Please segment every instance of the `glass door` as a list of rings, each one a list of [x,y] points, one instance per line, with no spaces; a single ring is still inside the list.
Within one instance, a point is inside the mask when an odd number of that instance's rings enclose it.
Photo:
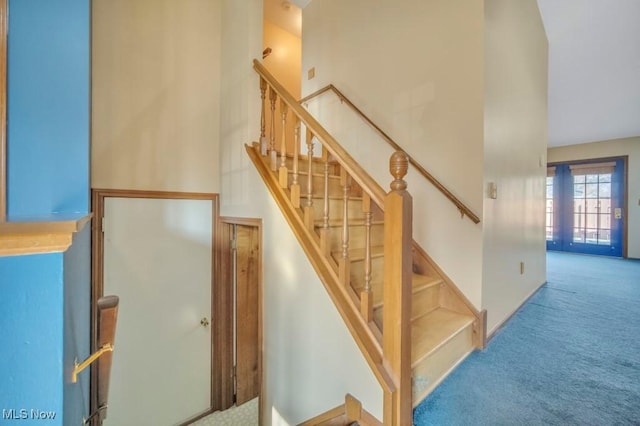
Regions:
[[[608,161],[552,165],[548,169],[547,177],[546,228],[547,249],[614,256],[622,256],[624,219],[623,215],[624,207],[624,161],[620,159]]]

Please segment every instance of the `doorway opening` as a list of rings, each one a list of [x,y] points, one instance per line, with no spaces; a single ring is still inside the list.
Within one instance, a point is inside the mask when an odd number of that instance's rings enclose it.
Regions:
[[[212,323],[216,323],[216,312],[212,310],[212,301],[219,286],[215,285],[216,264],[213,251],[218,221],[218,194],[98,189],[92,190],[92,206],[95,216],[92,233],[92,347],[96,349],[96,302],[106,293],[120,296],[119,318],[115,338],[109,394],[108,414],[104,418],[104,424],[186,424],[214,410],[218,387],[212,379],[215,375]],[[99,363],[91,372],[91,412],[104,412],[95,399],[100,385]],[[95,417],[93,424],[100,425],[103,419]]]
[[[626,190],[627,186],[626,157],[618,157],[566,163],[556,163],[548,165],[546,183],[546,249],[588,254],[604,255],[618,257],[626,257],[627,235],[627,209]]]

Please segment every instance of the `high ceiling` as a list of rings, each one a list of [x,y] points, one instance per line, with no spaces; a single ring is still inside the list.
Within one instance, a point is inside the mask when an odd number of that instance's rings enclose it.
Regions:
[[[635,136],[640,136],[640,0],[538,0],[549,43],[549,146],[556,146]]]
[[[549,146],[558,146],[627,137],[640,136],[640,0],[537,0],[549,41]],[[312,0],[290,0],[303,8]],[[280,4],[281,0],[265,0]]]
[[[301,9],[295,4],[300,3],[300,0],[296,1],[280,0],[264,0],[264,18],[279,27],[301,38],[301,28],[302,22]],[[305,5],[311,1],[307,0]]]

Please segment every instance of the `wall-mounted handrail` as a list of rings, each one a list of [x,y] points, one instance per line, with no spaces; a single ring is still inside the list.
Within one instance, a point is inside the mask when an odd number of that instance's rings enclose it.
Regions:
[[[353,110],[382,137],[395,151],[406,151],[401,147],[386,133],[378,126],[365,114],[348,98],[331,83],[305,97],[298,101],[302,104],[307,102],[329,91],[334,92],[341,101],[345,103]],[[468,207],[454,195],[419,163],[409,155],[409,162],[419,173],[431,183],[458,208],[462,216],[466,216],[476,224],[480,222],[479,217]]]

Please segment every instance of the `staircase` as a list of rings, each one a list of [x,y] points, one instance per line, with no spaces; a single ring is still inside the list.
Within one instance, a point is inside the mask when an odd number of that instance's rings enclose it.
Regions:
[[[402,238],[402,231],[411,229],[411,201],[403,180],[408,159],[403,153],[395,153],[391,160],[392,190],[388,195],[278,83],[259,62],[255,61],[254,67],[261,77],[262,112],[260,141],[246,146],[246,150],[307,254],[389,399],[385,398],[385,424],[411,424],[411,408],[405,400],[403,389],[410,389],[412,405],[416,406],[462,361],[474,350],[484,348],[486,312],[478,312],[409,234]],[[275,128],[275,102],[280,98],[282,129],[292,125],[295,129],[294,152],[287,152],[284,131],[276,147],[276,135],[266,130]],[[299,154],[301,122],[306,128],[307,154]],[[322,145],[321,156],[314,156],[314,142]],[[269,91],[269,112],[266,101],[267,87]],[[289,121],[289,108],[294,119]]]

